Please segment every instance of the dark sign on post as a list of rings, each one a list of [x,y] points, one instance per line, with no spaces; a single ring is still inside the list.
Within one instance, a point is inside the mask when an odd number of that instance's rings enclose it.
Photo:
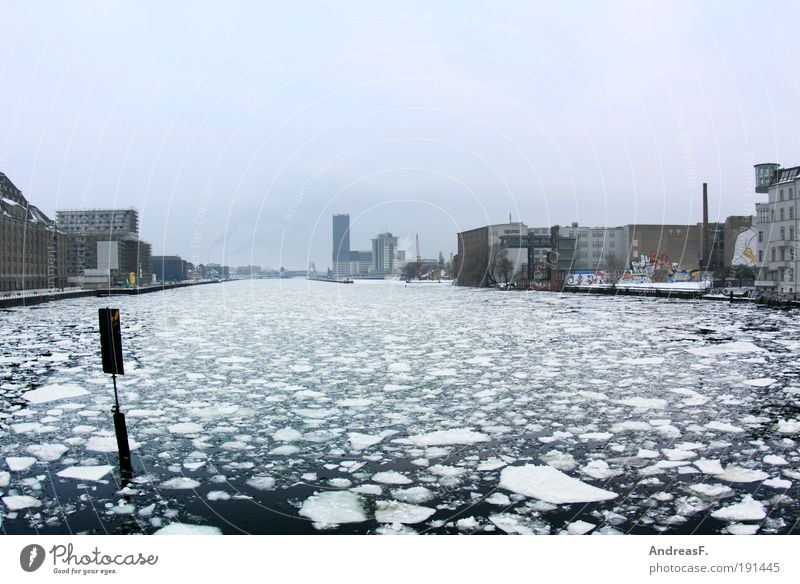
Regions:
[[[99,313],[101,343],[102,361],[104,373],[119,375],[124,375],[120,321],[120,313],[119,309],[106,308],[100,308]]]

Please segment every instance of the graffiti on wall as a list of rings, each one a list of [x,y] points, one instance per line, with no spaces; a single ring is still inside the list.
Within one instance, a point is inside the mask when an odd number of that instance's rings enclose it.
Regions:
[[[735,241],[733,255],[731,263],[732,266],[744,265],[750,267],[755,267],[757,263],[755,248],[757,244],[758,233],[751,228],[744,231],[738,235]]]

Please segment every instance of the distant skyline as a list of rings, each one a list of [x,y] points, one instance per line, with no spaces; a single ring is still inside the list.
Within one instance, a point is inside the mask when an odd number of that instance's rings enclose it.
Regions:
[[[135,4],[91,0],[68,3],[10,3],[3,6],[4,33],[0,39],[0,169],[51,219],[57,210],[90,207],[137,207],[142,237],[153,244],[153,255],[177,254],[191,261],[304,269],[313,260],[319,270],[331,262],[331,215],[350,213],[353,249],[363,249],[378,232],[390,231],[411,247],[418,232],[424,257],[455,252],[456,232],[513,218],[534,227],[560,224],[699,223],[702,183],[708,181],[711,220],[754,212],[753,164],[764,162],[799,165],[800,42],[795,30],[800,14],[798,2],[585,2],[563,5],[552,2],[405,2],[401,7],[363,1],[170,3]]]

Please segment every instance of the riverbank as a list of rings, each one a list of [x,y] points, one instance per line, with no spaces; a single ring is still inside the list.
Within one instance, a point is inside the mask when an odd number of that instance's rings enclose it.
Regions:
[[[93,289],[86,290],[78,289],[51,291],[42,291],[35,293],[24,293],[18,296],[0,298],[0,309],[24,306],[31,306],[53,301],[86,297],[128,296],[144,294],[173,289],[206,284],[218,283],[218,280],[207,280],[209,281],[184,282],[161,284],[131,288],[115,288]]]

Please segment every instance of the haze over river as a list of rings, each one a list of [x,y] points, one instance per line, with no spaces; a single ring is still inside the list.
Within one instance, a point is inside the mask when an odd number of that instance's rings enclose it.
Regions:
[[[349,286],[301,280],[256,280],[193,287],[134,297],[74,299],[0,311],[0,523],[3,533],[140,533],[201,531],[231,533],[790,533],[798,527],[800,470],[800,325],[794,312],[718,302],[461,289],[446,285],[361,281]],[[135,468],[131,481],[120,480],[111,413],[114,389],[100,362],[97,308],[108,305],[121,308],[126,375],[119,378],[120,402],[127,417]]]

